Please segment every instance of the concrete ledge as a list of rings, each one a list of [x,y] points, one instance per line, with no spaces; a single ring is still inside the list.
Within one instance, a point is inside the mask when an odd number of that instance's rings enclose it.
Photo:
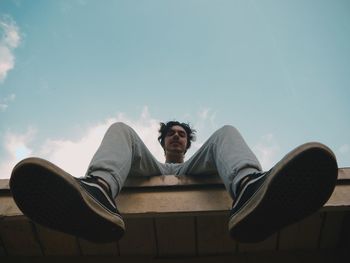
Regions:
[[[155,214],[188,213],[194,213],[227,212],[231,207],[233,201],[225,189],[218,176],[204,176],[198,177],[166,175],[167,176],[141,177],[129,177],[124,188],[116,200],[120,212],[125,216],[154,216]],[[334,192],[330,198],[324,206],[323,210],[350,210],[350,168],[339,169],[339,180]],[[0,199],[1,203],[0,210],[0,217],[19,215],[22,214],[15,204],[8,185],[8,180],[0,180]]]
[[[312,251],[314,259],[321,252],[325,250],[331,250],[337,255],[345,247],[350,252],[350,168],[339,169],[341,177],[333,194],[326,204],[321,210],[307,218],[280,231],[262,242],[254,244],[242,244],[230,239],[227,228],[228,216],[232,201],[229,195],[218,177],[208,177],[160,176],[145,178],[131,178],[117,199],[118,207],[124,217],[127,228],[125,236],[117,242],[105,244],[95,244],[82,239],[52,230],[39,225],[26,218],[17,207],[11,195],[8,185],[8,180],[2,180],[0,186],[0,261],[8,256],[12,257],[23,256],[43,256],[48,257],[63,256],[67,258],[74,256],[82,256],[81,260],[93,256],[100,260],[104,256],[111,256],[122,262],[124,256],[138,256],[154,258],[188,258],[192,261],[213,257],[216,263],[221,256],[236,260],[235,255],[252,255],[256,252],[269,252],[268,261],[272,260],[282,251],[287,253],[288,257],[295,255],[295,250]],[[322,262],[335,262],[328,260]]]

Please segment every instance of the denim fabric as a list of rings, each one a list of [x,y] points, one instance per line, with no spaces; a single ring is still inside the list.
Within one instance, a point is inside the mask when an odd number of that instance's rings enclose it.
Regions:
[[[177,164],[161,163],[154,157],[134,130],[124,123],[114,123],[108,130],[105,135],[99,148],[95,154],[88,168],[87,175],[98,176],[108,182],[111,188],[113,196],[116,197],[123,186],[125,181],[128,176],[186,175],[196,175],[219,174],[227,190],[233,197],[238,181],[247,174],[261,170],[261,165],[236,128],[226,125],[216,131],[202,146],[193,156],[183,163]]]

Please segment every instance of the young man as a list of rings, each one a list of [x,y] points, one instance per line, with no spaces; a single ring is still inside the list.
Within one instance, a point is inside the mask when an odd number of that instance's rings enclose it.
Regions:
[[[13,169],[10,181],[10,187],[15,201],[24,214],[37,223],[96,242],[107,242],[120,239],[125,231],[125,225],[115,203],[115,198],[121,190],[127,177],[132,175],[145,176],[152,176],[172,174],[193,175],[219,174],[227,190],[233,198],[233,204],[228,223],[231,236],[241,242],[257,242],[263,240],[280,229],[305,217],[321,208],[333,192],[337,176],[337,164],[335,156],[329,148],[319,143],[308,143],[300,146],[288,154],[269,171],[263,173],[257,159],[237,130],[231,126],[225,126],[216,131],[190,159],[184,161],[185,154],[195,137],[195,132],[189,125],[175,121],[161,123],[159,141],[164,150],[166,162],[162,163],[156,160],[133,129],[123,123],[115,123],[109,128],[91,162],[84,178],[75,178],[49,162],[38,158],[29,158],[22,161]]]

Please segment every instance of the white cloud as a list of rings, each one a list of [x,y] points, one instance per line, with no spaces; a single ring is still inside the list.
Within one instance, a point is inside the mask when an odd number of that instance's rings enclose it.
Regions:
[[[31,128],[23,134],[6,134],[3,143],[6,152],[6,156],[0,163],[0,178],[9,178],[12,169],[16,163],[22,159],[31,155],[47,159],[73,175],[79,177],[84,175],[91,159],[98,148],[107,129],[115,122],[124,122],[133,128],[139,135],[149,149],[159,161],[164,162],[164,152],[157,140],[159,125],[160,121],[151,116],[146,106],[138,118],[132,118],[120,112],[116,117],[107,118],[99,123],[90,126],[86,131],[78,140],[68,139],[55,139],[49,138],[41,145],[31,149],[31,143],[36,138],[37,132]],[[268,134],[261,137],[260,141],[253,147],[253,149],[261,163],[264,170],[268,170],[275,164],[280,153],[280,148],[273,134]],[[209,109],[198,113],[197,125],[209,127],[215,117],[215,113],[211,113]],[[212,132],[207,130],[205,135],[200,136],[189,151],[186,156],[189,157],[198,149]],[[349,148],[344,147],[345,150]]]
[[[273,134],[267,134],[263,136],[262,136],[260,140],[253,148],[253,150],[257,156],[262,166],[263,170],[268,170],[277,162],[277,158],[279,154],[280,150],[280,147]]]
[[[211,108],[202,108],[197,114],[199,118],[199,122],[203,122],[210,121],[211,124],[214,125],[214,123],[216,116],[216,112],[213,112]]]
[[[13,50],[19,46],[21,39],[19,29],[16,24],[10,16],[1,16],[0,19],[0,82],[4,81],[6,77],[8,72],[14,67],[15,62],[15,58],[13,54]]]
[[[214,111],[210,108],[201,108],[196,114],[194,125],[190,125],[197,131],[196,135],[196,139],[197,140],[192,143],[191,147],[186,154],[185,159],[186,160],[188,160],[203,144],[212,134],[217,128],[217,124],[215,122],[216,116],[216,112]],[[193,118],[191,114],[187,114],[184,118]]]
[[[9,133],[5,134],[4,139],[4,147],[6,156],[2,160],[0,163],[0,178],[7,178],[10,176],[12,169],[16,163],[32,154],[32,151],[29,145],[35,136],[36,132],[33,128],[29,128],[26,133],[22,134],[17,134]]]
[[[45,142],[40,145],[35,147],[31,147],[39,134],[33,129],[29,129],[23,134],[12,134],[8,133],[4,138],[4,143],[6,151],[6,157],[0,161],[0,178],[9,178],[12,169],[17,162],[26,157],[31,156],[40,157],[49,160],[74,176],[79,177],[84,175],[93,156],[98,148],[107,129],[115,122],[123,122],[129,125],[136,131],[150,151],[160,162],[164,162],[164,153],[157,139],[160,120],[151,116],[147,107],[145,107],[138,118],[131,118],[125,114],[120,113],[115,117],[107,118],[99,123],[92,125],[77,139],[48,138]],[[199,111],[198,116],[200,120],[196,123],[207,127],[212,125],[205,125],[205,121],[211,123],[213,119],[213,113],[201,114]],[[189,157],[201,146],[203,141],[208,138],[203,135],[195,142],[186,156]],[[206,134],[212,132],[207,129]],[[206,118],[201,119],[201,116]]]
[[[10,94],[9,96],[5,98],[5,100],[6,102],[11,101],[13,101],[16,97],[16,95],[14,94]]]
[[[0,103],[0,112],[1,112],[5,111],[8,107],[8,105],[3,103]]]
[[[201,119],[203,119],[204,120],[208,118],[210,112],[210,108],[203,108],[205,109],[201,109],[198,114],[200,118]]]
[[[82,136],[78,141],[60,139],[62,140],[48,139],[39,151],[39,155],[46,159],[47,159],[61,167],[68,172],[77,177],[84,176],[90,161],[102,140],[103,137],[109,126],[115,122],[124,122],[133,128],[139,135],[146,145],[159,161],[163,161],[163,152],[157,140],[159,121],[150,116],[147,107],[145,107],[139,119],[133,120],[122,114],[118,114],[117,118],[109,118],[100,123],[90,127]]]
[[[15,94],[10,94],[10,95],[6,97],[3,99],[0,98],[0,112],[1,112],[5,111],[8,107],[8,103],[14,100],[15,100],[16,97]]]
[[[139,135],[149,149],[159,161],[164,161],[164,155],[161,147],[157,140],[159,121],[150,116],[147,106],[142,112],[139,118],[134,120],[123,114],[119,114],[114,118],[108,118],[103,121],[88,128],[85,133],[81,135],[81,138],[77,140],[63,139],[48,139],[40,146],[36,150],[32,149],[27,145],[34,139],[35,134],[31,128],[24,135],[7,134],[4,139],[5,142],[6,156],[5,160],[0,163],[0,178],[9,178],[12,169],[17,162],[26,157],[32,155],[46,159],[52,162],[73,175],[79,177],[84,175],[91,159],[99,146],[105,133],[111,124],[115,122],[124,122],[133,128]]]
[[[341,167],[349,167],[350,163],[350,145],[346,143],[346,144],[341,145],[337,150],[337,155],[336,153],[338,164]]]
[[[345,154],[349,152],[350,150],[350,146],[347,144],[342,145],[339,149],[339,151],[341,154]]]

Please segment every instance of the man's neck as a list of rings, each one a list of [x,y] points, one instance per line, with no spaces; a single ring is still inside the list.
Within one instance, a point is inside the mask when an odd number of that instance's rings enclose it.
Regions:
[[[166,156],[166,163],[183,163],[184,161],[184,154],[174,153],[167,153]]]

